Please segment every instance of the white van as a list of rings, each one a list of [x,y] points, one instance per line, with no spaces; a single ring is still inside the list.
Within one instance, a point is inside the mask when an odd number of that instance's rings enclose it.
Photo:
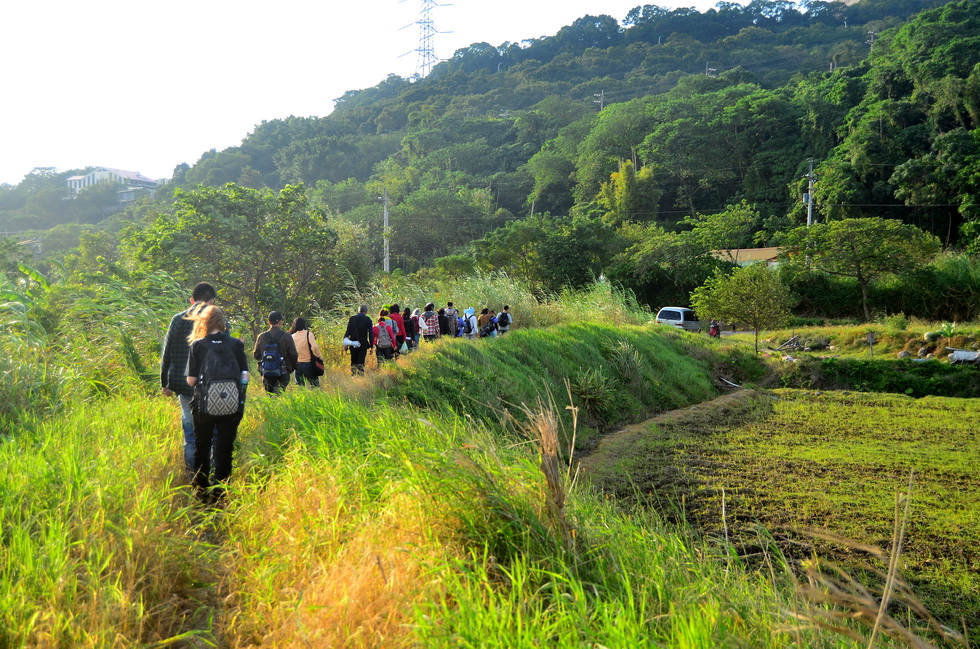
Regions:
[[[669,324],[688,331],[695,332],[700,332],[703,326],[692,309],[681,307],[664,307],[659,310],[655,320],[659,324]]]

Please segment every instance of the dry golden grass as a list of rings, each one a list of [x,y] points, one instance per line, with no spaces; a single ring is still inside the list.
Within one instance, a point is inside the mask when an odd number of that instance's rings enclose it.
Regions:
[[[427,567],[445,564],[447,548],[438,538],[445,525],[436,506],[412,495],[392,491],[383,497],[383,504],[364,511],[357,504],[359,496],[338,483],[326,464],[300,460],[290,465],[288,475],[278,477],[241,510],[233,524],[228,554],[232,561],[223,590],[234,594],[228,599],[221,632],[230,647],[274,646],[279,647],[409,647],[412,634],[404,632],[416,604],[439,599],[440,581]]]

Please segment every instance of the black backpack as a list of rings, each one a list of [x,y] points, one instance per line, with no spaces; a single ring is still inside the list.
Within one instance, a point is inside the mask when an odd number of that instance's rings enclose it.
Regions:
[[[198,392],[198,409],[200,413],[213,417],[233,415],[237,413],[243,403],[241,390],[241,370],[234,353],[232,339],[226,335],[219,340],[206,342],[207,350],[200,368],[197,386]]]
[[[285,333],[281,331],[280,336],[274,339],[270,336],[264,348],[259,368],[261,375],[267,378],[278,378],[285,375],[284,361],[279,346],[279,341]]]
[[[487,337],[491,335],[495,328],[495,323],[492,319],[480,329],[479,333],[479,337]]]
[[[503,312],[498,314],[497,318],[498,322],[498,326],[503,327],[509,326],[511,322],[511,315],[507,312]]]

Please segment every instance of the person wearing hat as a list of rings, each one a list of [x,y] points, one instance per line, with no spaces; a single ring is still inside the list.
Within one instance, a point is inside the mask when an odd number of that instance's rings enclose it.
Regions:
[[[278,311],[272,311],[268,317],[269,329],[257,337],[253,351],[253,357],[260,362],[260,371],[263,375],[263,383],[266,391],[272,394],[276,394],[285,390],[289,383],[291,374],[295,369],[298,363],[298,354],[293,338],[284,331],[281,326],[284,316]],[[264,357],[274,343],[273,349],[278,349],[280,359],[279,368],[268,368]]]
[[[463,337],[469,339],[476,339],[479,332],[477,318],[475,314],[475,310],[472,306],[464,310],[464,317],[465,325],[463,331]]]

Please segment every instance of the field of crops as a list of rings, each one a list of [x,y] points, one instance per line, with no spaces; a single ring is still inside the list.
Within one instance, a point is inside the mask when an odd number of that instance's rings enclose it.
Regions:
[[[712,535],[730,538],[744,555],[753,555],[772,541],[799,566],[815,552],[852,571],[886,566],[861,548],[868,544],[888,551],[892,543],[896,493],[909,495],[909,507],[901,556],[902,572],[911,588],[939,620],[952,627],[973,629],[974,644],[980,627],[980,487],[980,404],[977,400],[930,397],[916,400],[903,395],[778,390],[741,400],[735,406],[711,408],[704,405],[608,439],[584,463],[595,484],[626,499],[638,498],[664,506]]]

